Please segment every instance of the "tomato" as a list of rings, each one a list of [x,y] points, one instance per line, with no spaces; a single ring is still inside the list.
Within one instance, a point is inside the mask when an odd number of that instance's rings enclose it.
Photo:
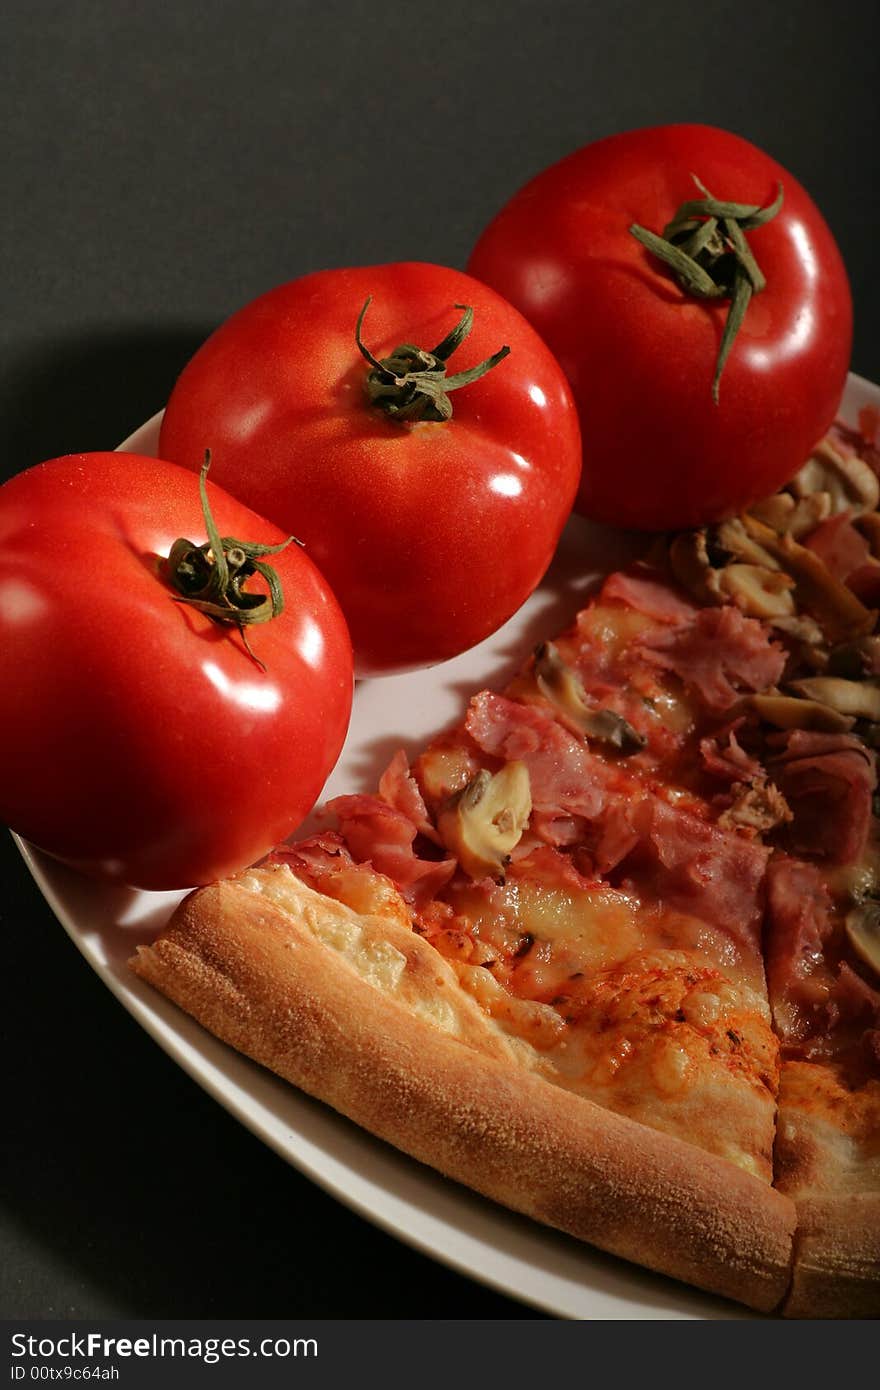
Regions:
[[[167,404],[160,441],[160,454],[196,469],[208,447],[218,483],[301,540],[334,589],[349,622],[359,675],[384,673],[436,663],[488,637],[521,605],[545,572],[574,499],[580,466],[579,426],[567,382],[551,353],[513,307],[461,272],[424,264],[408,263],[315,273],[274,289],[239,311],[213,334],[184,369]],[[449,396],[453,417],[445,420],[386,415],[380,401],[372,405],[364,390],[372,371],[355,342],[358,318],[371,296],[362,326],[363,344],[380,361],[404,343],[430,351],[445,339],[469,305],[474,311],[472,332],[450,358],[451,377],[509,346],[511,353],[480,378]]]
[[[481,236],[468,267],[522,310],[556,353],[572,384],[581,419],[585,463],[577,508],[598,520],[646,530],[696,525],[734,513],[787,482],[831,423],[840,400],[850,357],[852,322],[850,291],[840,253],[821,214],[796,180],[770,157],[736,135],[700,125],[675,125],[622,133],[583,148],[537,176],[504,207]],[[769,221],[743,233],[767,285],[752,295],[713,397],[712,384],[730,297],[700,298],[684,290],[670,268],[629,232],[633,223],[661,235],[683,202],[704,197],[696,179],[717,199],[767,207],[783,188],[783,206]],[[731,280],[736,260],[728,253],[715,263],[720,283]]]
[[[285,607],[277,617],[246,629],[250,655],[238,626],[221,624],[177,595],[164,558],[178,537],[203,545],[207,534],[197,478],[186,469],[133,454],[93,453],[52,460],[12,478],[0,490],[0,818],[42,849],[88,872],[148,889],[187,887],[220,878],[253,862],[296,828],[309,811],[341,749],[352,705],[352,655],[344,620],[330,590],[310,560],[294,545],[264,559],[280,582]],[[207,496],[221,535],[249,543],[276,544],[285,537],[275,528],[209,482]],[[246,593],[268,593],[264,580],[255,574],[241,585]]]

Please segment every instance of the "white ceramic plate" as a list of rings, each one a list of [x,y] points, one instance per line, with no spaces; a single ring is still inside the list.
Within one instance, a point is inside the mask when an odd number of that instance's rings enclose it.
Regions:
[[[415,1247],[496,1288],[558,1316],[597,1319],[684,1319],[749,1317],[747,1311],[605,1255],[511,1213],[434,1174],[308,1098],[208,1035],[192,1020],[131,975],[125,965],[135,946],[163,927],[179,895],[146,893],[95,885],[19,841],[24,858],[48,902],[82,954],[126,1009],[203,1088],[282,1156],[347,1205]],[[469,695],[484,686],[497,686],[512,674],[538,639],[566,626],[599,573],[624,561],[631,552],[627,541],[575,518],[569,523],[552,569],[535,595],[505,627],[479,647],[436,669],[358,684],[351,728],[343,754],[325,789],[326,798],[344,791],[371,790],[393,752],[401,746],[413,754],[435,732],[458,718]],[[862,405],[880,406],[880,388],[851,376],[842,406],[842,418],[853,424]],[[119,447],[149,454],[156,453],[159,417],[153,418]]]

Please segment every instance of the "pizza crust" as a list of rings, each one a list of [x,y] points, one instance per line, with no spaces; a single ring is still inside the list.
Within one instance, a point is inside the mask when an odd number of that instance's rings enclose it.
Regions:
[[[261,893],[252,874],[200,890],[184,901],[159,941],[139,948],[131,966],[217,1036],[396,1147],[492,1199],[617,1255],[766,1312],[778,1306],[789,1286],[796,1209],[789,1199],[722,1158],[563,1091],[524,1067],[509,1044],[455,981],[442,959],[401,922],[364,917],[367,947],[390,961],[371,979],[356,939],[342,954],[314,929]],[[313,893],[324,905],[324,930],[335,933],[341,905]],[[394,957],[390,952],[405,954],[408,964],[393,989]],[[438,994],[447,1007],[437,1012]]]
[[[788,1061],[782,1067],[776,1146],[777,1181],[781,1190],[795,1202],[798,1220],[793,1284],[783,1310],[787,1316],[854,1318],[880,1315],[880,1147],[877,1140],[880,1112],[880,1083],[875,1079],[863,1080],[861,1086],[848,1086],[842,1069],[830,1062]]]
[[[880,1192],[840,1196],[824,1195],[802,1198],[796,1203],[798,1225],[792,1286],[783,1308],[784,1316],[796,1318],[868,1318],[880,1316]]]

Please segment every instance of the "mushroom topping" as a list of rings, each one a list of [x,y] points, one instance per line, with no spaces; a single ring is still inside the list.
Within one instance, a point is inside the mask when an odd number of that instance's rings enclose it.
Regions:
[[[720,523],[715,529],[714,538],[718,548],[735,559],[772,570],[778,570],[780,566],[773,553],[747,530],[745,518],[736,517]]]
[[[712,566],[707,549],[707,534],[705,529],[682,531],[672,539],[669,549],[669,562],[675,579],[699,601],[706,604],[718,604],[723,602],[719,580],[719,571]]]
[[[848,509],[854,516],[875,511],[880,503],[880,483],[871,467],[856,455],[846,456],[839,453],[827,439],[822,441],[788,485],[789,489],[795,498],[804,498],[823,493],[828,496],[832,516]]]
[[[456,858],[464,871],[473,878],[502,877],[511,853],[518,843],[531,813],[531,799],[528,769],[522,761],[511,761],[493,775],[485,768],[442,810],[438,818],[438,829],[445,845]]]
[[[834,676],[817,676],[791,682],[791,688],[808,699],[827,706],[843,715],[866,719],[872,722],[880,722],[880,683],[873,680],[849,680]]]
[[[595,710],[589,706],[582,683],[575,672],[564,663],[555,644],[548,642],[536,647],[534,659],[534,678],[539,691],[554,707],[563,723],[578,736],[593,739],[625,754],[634,753],[645,746],[647,740],[620,715],[608,709]]]
[[[794,582],[790,576],[778,570],[769,569],[762,565],[734,563],[726,566],[720,573],[719,583],[721,590],[735,602],[739,608],[749,616],[766,619],[772,619],[795,615],[795,608],[792,593]]]
[[[848,913],[845,922],[846,935],[857,955],[880,977],[880,903],[870,900],[859,904]]]
[[[828,638],[835,642],[862,635],[872,629],[875,617],[844,584],[834,578],[819,556],[794,540],[790,534],[778,535],[767,525],[746,514],[742,519],[750,537],[769,552],[793,579],[795,586],[794,596],[798,603],[814,615]]]
[[[865,636],[854,642],[841,644],[833,649],[829,655],[828,670],[829,674],[855,680],[859,680],[869,675],[880,675],[880,636]]]
[[[804,613],[789,617],[784,616],[771,619],[772,626],[780,632],[794,640],[803,644],[808,647],[813,647],[822,650],[816,654],[824,666],[827,655],[824,645],[824,637],[821,629],[814,619]]]
[[[777,492],[755,504],[750,509],[751,515],[780,533],[790,529],[790,522],[796,505],[794,499],[788,492]]]
[[[855,719],[815,700],[779,694],[760,694],[747,697],[744,703],[746,707],[752,709],[766,722],[781,730],[798,729],[822,732],[848,732],[853,726]]]
[[[780,492],[753,506],[749,511],[753,517],[769,526],[778,533],[785,533],[799,539],[811,532],[820,523],[832,515],[831,497],[825,492],[813,493],[795,500],[788,492]]]

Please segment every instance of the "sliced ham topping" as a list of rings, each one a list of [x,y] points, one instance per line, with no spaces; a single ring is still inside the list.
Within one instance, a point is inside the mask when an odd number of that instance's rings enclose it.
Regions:
[[[543,843],[552,846],[571,846],[583,841],[586,827],[582,818],[554,811],[533,809],[529,823],[529,828],[534,836]]]
[[[417,831],[436,841],[438,837],[430,818],[420,790],[410,771],[407,757],[403,750],[399,750],[394,756],[380,779],[378,789],[379,795],[384,801],[407,817],[416,827]]]
[[[804,541],[804,545],[818,555],[835,578],[845,582],[854,571],[870,564],[875,567],[870,547],[866,539],[854,526],[849,511],[843,511],[819,524]]]
[[[880,993],[870,985],[846,963],[841,962],[829,1004],[829,1013],[832,1026],[839,1020],[843,1022],[861,1022],[873,1028],[880,1027]]]
[[[628,799],[621,799],[612,802],[602,820],[598,838],[593,851],[593,856],[596,872],[605,875],[613,871],[635,850],[640,840],[640,832],[634,824],[638,802]]]
[[[759,761],[747,753],[737,741],[736,730],[741,721],[712,736],[701,739],[699,746],[701,764],[705,772],[714,777],[729,783],[749,782],[763,776],[763,769]]]
[[[606,580],[601,591],[601,600],[621,602],[660,623],[677,625],[692,620],[698,610],[693,603],[677,593],[667,584],[651,575],[647,570],[625,572],[615,572]]]
[[[267,864],[287,864],[293,873],[312,887],[320,890],[323,881],[327,875],[335,874],[341,864],[350,865],[354,863],[340,834],[334,831],[326,831],[289,847],[281,845],[267,857]]]
[[[455,871],[455,859],[438,860],[418,858],[413,847],[418,829],[407,816],[378,797],[366,795],[351,795],[336,798],[328,803],[327,810],[338,818],[340,832],[354,860],[360,863],[370,863],[375,870],[391,879],[405,899],[416,907],[420,907],[444,887]]]
[[[466,720],[466,730],[486,754],[507,761],[519,760],[525,763],[529,773],[532,803],[535,810],[581,816],[589,820],[595,819],[603,809],[612,772],[602,759],[590,753],[578,739],[536,706],[526,705],[489,692],[481,692],[471,701]]]
[[[768,770],[792,811],[793,820],[785,833],[787,846],[796,853],[813,856],[838,864],[851,864],[857,861],[864,851],[870,826],[873,792],[876,785],[876,770],[873,756],[857,738],[848,734],[825,734],[796,730],[784,735],[778,743],[783,750],[768,762]]]
[[[767,740],[768,745],[775,750],[772,759],[776,765],[807,757],[814,758],[843,751],[850,751],[860,756],[868,767],[873,766],[872,752],[855,735],[844,733],[831,733],[801,729],[797,729],[770,735]]]
[[[795,1041],[805,1036],[817,1022],[817,1011],[823,1007],[828,995],[827,973],[824,969],[824,944],[832,929],[830,896],[817,866],[778,854],[769,863],[766,876],[767,920],[765,943],[765,966],[775,1022],[784,1041]]]
[[[709,710],[722,712],[734,704],[740,691],[758,692],[776,684],[782,675],[786,660],[784,649],[771,639],[767,629],[760,621],[746,617],[732,604],[720,608],[702,609],[689,624],[650,633],[642,637],[638,645],[645,659],[661,669],[672,671],[687,685],[696,690]]]
[[[538,846],[526,857],[511,865],[510,877],[527,876],[532,882],[541,881],[552,887],[569,889],[575,892],[582,892],[594,886],[594,880],[583,875],[574,864],[570,856],[561,853],[549,846]]]
[[[760,891],[769,850],[752,839],[719,828],[680,807],[671,805],[656,796],[647,796],[622,815],[616,830],[619,848],[625,847],[625,823],[627,818],[638,841],[619,865],[618,877],[621,885],[639,894],[645,900],[662,902],[667,906],[725,930],[753,953],[757,946],[761,915]]]

